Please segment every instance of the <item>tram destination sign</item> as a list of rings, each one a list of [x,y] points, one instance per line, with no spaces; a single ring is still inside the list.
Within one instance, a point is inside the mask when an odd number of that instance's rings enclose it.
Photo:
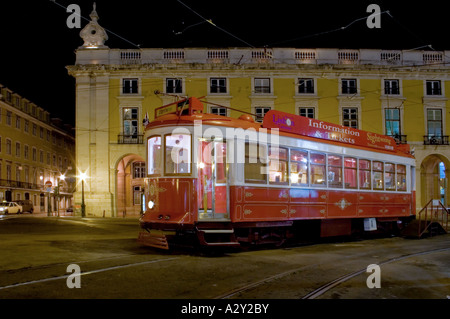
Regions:
[[[360,146],[391,151],[395,151],[396,141],[391,137],[382,135],[327,122],[274,110],[271,110],[265,115],[263,123],[263,128],[277,128],[281,131],[327,140]]]
[[[174,114],[177,112],[178,108],[178,107],[177,103],[171,103],[173,104],[166,105],[162,107],[155,109],[155,118],[161,117],[161,116],[169,114]]]

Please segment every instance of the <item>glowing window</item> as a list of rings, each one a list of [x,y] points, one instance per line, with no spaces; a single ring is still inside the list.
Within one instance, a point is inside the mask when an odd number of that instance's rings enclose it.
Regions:
[[[326,185],[326,158],[325,154],[317,153],[313,153],[313,151],[310,155],[311,164],[311,178],[312,186],[322,186]]]
[[[330,155],[328,157],[328,185],[329,187],[338,188],[342,188],[342,156]]]
[[[180,135],[167,135],[165,138],[165,174],[170,175],[189,175],[191,172],[191,135]]]
[[[161,144],[162,140],[160,136],[155,136],[148,139],[148,175],[161,175],[162,171],[162,159],[161,161],[162,153],[162,146]]]
[[[267,166],[266,162],[267,152],[267,147],[263,145],[252,144],[246,143],[245,148],[245,181],[251,183],[266,183],[266,174]]]
[[[361,159],[359,161],[359,185],[360,189],[370,189],[371,187],[371,164],[369,160],[365,160]]]
[[[395,191],[396,190],[395,175],[395,164],[390,163],[386,163],[385,166],[385,176],[384,174],[385,188],[387,190],[391,190]]]
[[[383,170],[383,163],[381,162],[374,161],[373,164],[372,177],[373,189],[379,190],[383,190],[384,189]]]
[[[274,147],[270,147],[269,152],[269,183],[278,184],[288,184],[288,150],[283,148]]]
[[[291,185],[302,185],[306,186],[309,182],[308,177],[308,153],[305,151],[295,150],[291,150],[290,157],[290,173]]]
[[[357,160],[354,158],[347,158],[347,156],[344,160],[344,170],[345,188],[350,188],[354,189],[357,188]]]
[[[406,175],[406,167],[407,166],[398,164],[397,167],[397,191],[405,191],[407,190]]]

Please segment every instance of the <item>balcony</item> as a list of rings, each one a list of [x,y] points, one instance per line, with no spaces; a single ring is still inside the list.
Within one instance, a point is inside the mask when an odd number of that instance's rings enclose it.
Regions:
[[[395,134],[397,135],[387,135],[393,138],[396,142],[398,144],[407,144],[407,135],[401,135]]]
[[[0,185],[1,187],[5,187],[19,189],[39,190],[42,186],[42,185],[26,182],[17,181],[9,180],[5,180],[1,179],[0,181]]]
[[[424,136],[424,145],[449,145],[449,136]]]
[[[118,135],[118,144],[143,144],[143,135]]]

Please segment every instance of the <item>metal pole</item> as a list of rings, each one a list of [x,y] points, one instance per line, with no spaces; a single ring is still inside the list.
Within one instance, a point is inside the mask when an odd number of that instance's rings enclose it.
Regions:
[[[81,212],[81,216],[84,218],[86,214],[85,209],[86,209],[84,195],[84,179],[82,179],[82,197]]]
[[[47,209],[48,216],[51,216],[51,193],[49,190],[48,194]]]
[[[57,217],[60,217],[59,207],[60,205],[60,181],[58,178],[58,192],[57,197],[58,195],[57,200]]]

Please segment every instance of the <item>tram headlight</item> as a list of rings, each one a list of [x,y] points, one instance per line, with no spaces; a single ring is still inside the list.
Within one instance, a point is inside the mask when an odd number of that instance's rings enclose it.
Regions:
[[[155,202],[151,200],[148,202],[148,207],[149,209],[153,209],[155,206]]]

